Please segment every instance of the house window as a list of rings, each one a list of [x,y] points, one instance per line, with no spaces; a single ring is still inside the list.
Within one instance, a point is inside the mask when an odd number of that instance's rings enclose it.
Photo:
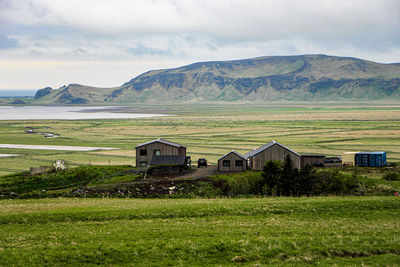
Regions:
[[[145,161],[141,161],[140,164],[141,167],[146,167],[147,166],[147,162]]]
[[[140,150],[140,156],[147,156],[147,150]]]
[[[158,156],[161,155],[161,151],[159,150],[154,150],[154,155]]]
[[[223,166],[225,167],[229,167],[230,165],[230,160],[223,160]]]
[[[239,167],[243,166],[243,161],[241,160],[236,160],[235,162],[235,166],[241,166]]]

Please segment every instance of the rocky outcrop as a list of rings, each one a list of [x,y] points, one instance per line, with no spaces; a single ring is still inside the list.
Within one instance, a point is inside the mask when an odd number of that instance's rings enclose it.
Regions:
[[[52,92],[52,88],[50,87],[45,87],[47,88],[40,89],[37,91],[34,97],[34,99],[38,99],[43,97],[51,93]]]

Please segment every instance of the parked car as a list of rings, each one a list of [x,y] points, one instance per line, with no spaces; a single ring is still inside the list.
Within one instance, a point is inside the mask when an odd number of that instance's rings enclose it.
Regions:
[[[198,164],[198,168],[202,167],[200,166],[205,166],[207,169],[207,160],[204,158],[199,158],[198,162],[197,166]]]

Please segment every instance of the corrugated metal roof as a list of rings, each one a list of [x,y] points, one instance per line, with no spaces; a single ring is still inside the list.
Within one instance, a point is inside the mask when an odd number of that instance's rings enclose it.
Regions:
[[[243,156],[247,158],[252,157],[267,149],[275,144],[280,146],[291,152],[300,157],[302,157],[298,153],[290,149],[279,143],[274,140],[272,140],[272,141],[262,146],[247,153]]]
[[[151,165],[159,165],[163,164],[174,165],[184,165],[185,163],[186,156],[182,155],[154,155],[150,164]]]
[[[178,147],[185,147],[177,143],[160,138],[158,138],[158,139],[144,143],[137,146],[136,147],[136,148],[147,145],[153,143],[158,142],[173,146]]]
[[[219,157],[218,161],[224,158],[232,153],[236,155],[244,160],[246,160],[248,159],[244,157],[244,156],[233,150],[230,152],[229,152],[220,158]]]

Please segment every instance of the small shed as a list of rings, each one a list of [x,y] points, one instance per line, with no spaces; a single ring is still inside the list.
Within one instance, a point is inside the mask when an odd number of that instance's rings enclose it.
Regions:
[[[308,166],[315,167],[323,167],[324,165],[325,155],[301,155],[301,168],[302,168],[308,165]]]
[[[360,152],[355,154],[355,166],[364,167],[382,167],[386,165],[386,152],[380,151],[376,151],[378,152]]]
[[[155,140],[147,142],[143,144],[136,146],[136,167],[145,167],[150,165],[154,155],[179,155],[186,156],[186,147],[177,143],[176,143],[163,139],[160,138]]]
[[[343,166],[355,166],[355,155],[360,152],[359,151],[355,152],[346,152],[342,153],[342,162]]]
[[[223,172],[241,172],[246,171],[247,167],[247,159],[236,151],[232,150],[232,151],[223,156],[219,159],[218,160],[218,171]]]
[[[355,166],[364,167],[369,167],[370,163],[370,152],[360,152],[355,154]]]
[[[270,160],[275,160],[283,162],[285,161],[287,155],[289,155],[292,161],[295,168],[300,169],[301,167],[301,156],[296,152],[273,140],[272,141],[258,148],[251,151],[243,156],[248,159],[248,164],[250,169],[254,170],[259,171],[263,170],[265,163]]]
[[[370,167],[382,167],[386,165],[386,152],[381,151],[377,151],[375,152],[371,152],[370,155]]]
[[[324,162],[324,166],[327,167],[338,167],[342,166],[342,158],[340,157],[325,157]]]

